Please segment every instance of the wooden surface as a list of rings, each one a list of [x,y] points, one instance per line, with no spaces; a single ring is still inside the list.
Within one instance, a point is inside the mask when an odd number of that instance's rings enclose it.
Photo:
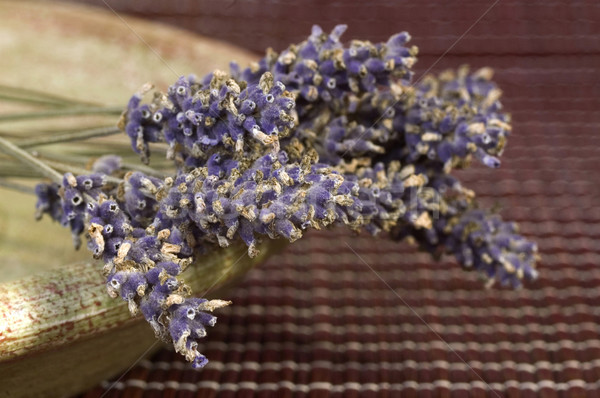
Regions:
[[[55,396],[75,393],[127,367],[151,345],[154,339],[149,327],[138,318],[131,319],[123,302],[108,297],[97,265],[82,260],[90,258],[85,249],[76,254],[71,247],[70,232],[47,219],[37,223],[33,219],[35,197],[0,189],[0,280],[9,281],[0,285],[0,397]],[[249,54],[225,44],[201,38],[186,32],[129,18],[124,20],[109,11],[90,10],[80,6],[30,2],[0,2],[0,84],[37,89],[108,105],[125,105],[132,94],[145,82],[151,82],[163,90],[180,75],[195,74],[202,75],[216,68],[226,69],[231,58],[246,64],[251,58]],[[261,256],[251,261],[241,255],[243,248],[233,247],[202,260],[201,266],[187,274],[185,279],[197,293],[220,286],[264,259],[271,252],[265,249]],[[1,132],[16,136],[31,128],[49,129],[99,123],[97,118],[86,117],[60,121],[2,123]],[[15,110],[15,107],[0,103],[0,114]]]

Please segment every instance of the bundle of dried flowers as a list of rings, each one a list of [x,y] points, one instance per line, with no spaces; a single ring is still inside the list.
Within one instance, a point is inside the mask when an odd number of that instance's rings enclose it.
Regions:
[[[38,216],[46,214],[70,228],[77,247],[83,233],[94,257],[103,260],[109,295],[127,300],[132,315],[141,312],[158,337],[173,344],[195,367],[203,367],[208,361],[197,349],[197,341],[217,319],[210,312],[230,302],[196,298],[178,276],[191,264],[202,261],[202,254],[241,239],[248,247],[248,256],[256,256],[260,239],[298,240],[307,229],[343,225],[396,239],[409,238],[431,253],[452,253],[464,268],[480,271],[492,284],[494,280],[517,287],[523,279],[535,279],[536,245],[518,234],[516,225],[478,208],[473,193],[450,174],[453,169],[467,167],[473,159],[495,169],[511,129],[509,116],[501,112],[500,91],[492,81],[489,68],[470,73],[465,67],[411,84],[417,48],[406,46],[411,37],[405,32],[393,36],[384,44],[353,40],[346,48],[339,40],[346,27],[340,24],[328,35],[316,26],[307,40],[278,53],[271,50],[258,62],[244,69],[233,63],[229,72],[216,71],[202,78],[182,77],[164,93],[154,92],[149,84],[132,97],[119,125],[144,163],[149,163],[152,143],[167,144],[167,158],[172,161],[176,172],[163,178],[123,166],[120,157],[111,154],[97,158],[90,173],[59,173],[2,140],[4,151],[18,153],[54,181],[36,186]]]

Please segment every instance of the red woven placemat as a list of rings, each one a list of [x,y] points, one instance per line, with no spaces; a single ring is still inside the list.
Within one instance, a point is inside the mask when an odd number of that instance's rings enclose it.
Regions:
[[[518,291],[497,288],[486,291],[473,273],[467,275],[448,257],[437,263],[409,246],[363,235],[355,236],[342,230],[311,233],[247,276],[246,280],[231,292],[232,307],[219,311],[219,321],[199,348],[211,361],[203,371],[193,371],[178,355],[166,349],[140,362],[116,382],[108,380],[80,397],[364,397],[499,397],[600,397],[600,172],[600,4],[594,1],[532,2],[506,0],[498,3],[433,69],[469,63],[475,67],[490,65],[496,70],[496,80],[504,91],[504,107],[514,115],[513,131],[499,171],[477,167],[461,174],[465,185],[475,190],[486,206],[501,202],[503,218],[519,221],[523,234],[538,242],[542,256],[539,280]],[[398,30],[409,30],[422,50],[417,72],[427,70],[493,3],[467,1],[447,3],[362,2],[262,1],[234,2],[229,8],[222,2],[180,0],[168,4],[109,2],[116,9],[171,22],[257,50],[269,45],[280,48],[305,36],[311,23],[318,22],[329,28],[337,21],[351,24],[349,36],[379,40]]]

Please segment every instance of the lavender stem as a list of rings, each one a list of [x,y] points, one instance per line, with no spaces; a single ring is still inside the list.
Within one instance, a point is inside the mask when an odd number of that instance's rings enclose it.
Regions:
[[[0,150],[8,155],[17,159],[23,163],[40,172],[46,177],[57,183],[62,183],[62,175],[42,161],[36,158],[27,152],[8,141],[0,137]]]
[[[40,137],[36,137],[22,140],[18,142],[18,147],[24,148],[68,142],[82,140],[90,138],[107,136],[122,133],[117,127],[109,126],[103,127],[83,130],[61,134],[51,135]]]
[[[16,113],[0,115],[0,122],[37,119],[67,116],[96,115],[96,114],[117,115],[122,114],[122,107],[74,107],[76,108],[61,109],[32,112]]]

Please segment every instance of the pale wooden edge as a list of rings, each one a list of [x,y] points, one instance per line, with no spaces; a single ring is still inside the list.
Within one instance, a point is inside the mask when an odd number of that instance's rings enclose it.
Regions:
[[[109,331],[87,338],[78,340],[59,348],[24,356],[0,363],[0,398],[35,397],[68,397],[91,388],[102,380],[111,377],[118,377],[144,357],[158,350],[163,344],[157,342],[147,324],[140,320],[135,320]]]

